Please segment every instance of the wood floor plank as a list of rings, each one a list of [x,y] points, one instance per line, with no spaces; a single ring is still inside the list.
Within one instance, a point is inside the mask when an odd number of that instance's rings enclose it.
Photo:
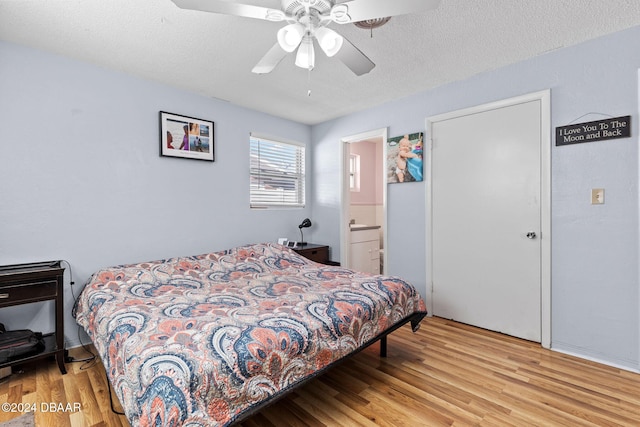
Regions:
[[[91,383],[94,396],[102,415],[102,419],[107,425],[116,427],[121,425],[120,420],[121,416],[113,412],[111,408],[111,403],[109,392],[109,385],[104,372],[104,368],[99,361],[98,364],[102,369],[92,369],[87,371]],[[119,412],[123,412],[122,408],[117,398],[112,393],[114,408]]]
[[[81,396],[82,410],[87,426],[94,426],[103,421],[102,418],[101,408],[97,400],[87,371],[83,371],[75,375],[76,380],[74,382]]]
[[[282,411],[280,407],[282,405],[273,405],[262,411],[262,415],[268,419],[273,424],[277,426],[306,427],[321,427],[325,425],[322,422],[315,418],[298,405],[294,400],[288,398],[284,401],[286,402],[287,411]],[[280,403],[284,403],[281,400]]]
[[[361,397],[355,403],[343,397],[339,397],[326,394],[319,387],[304,387],[300,393],[301,399],[306,399],[320,405],[325,412],[329,413],[334,421],[331,425],[375,426],[375,424],[370,419],[353,408],[356,407],[363,407],[369,404],[369,401]],[[347,395],[355,399],[353,394]]]
[[[388,337],[388,358],[380,358],[378,344],[373,345],[241,422],[240,427],[323,426],[503,426],[510,427],[533,426],[640,426],[640,374],[635,373],[541,348],[538,344],[439,318],[426,318],[416,334],[406,325]],[[40,405],[44,402],[81,402],[80,411],[56,413],[36,413],[37,426],[74,427],[129,427],[126,418],[111,411],[103,364],[99,362],[92,365],[81,363],[67,364],[68,373],[62,376],[54,362],[18,368],[11,376],[0,382],[0,402],[30,403]],[[19,413],[0,412],[0,422],[16,417]],[[71,354],[83,359],[87,355],[82,349],[72,349]],[[116,408],[121,408],[114,395]]]

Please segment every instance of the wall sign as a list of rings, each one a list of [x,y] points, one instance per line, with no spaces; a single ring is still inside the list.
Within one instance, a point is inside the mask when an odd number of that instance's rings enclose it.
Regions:
[[[569,125],[556,128],[556,146],[558,146],[597,141],[611,139],[622,138],[631,136],[631,116],[624,116],[608,119]]]

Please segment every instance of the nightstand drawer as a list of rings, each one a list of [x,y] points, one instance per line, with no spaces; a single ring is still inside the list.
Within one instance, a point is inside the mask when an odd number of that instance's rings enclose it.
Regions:
[[[324,246],[314,245],[311,247],[306,247],[298,248],[294,249],[298,254],[310,260],[320,263],[325,263],[329,261],[329,246]]]
[[[1,287],[0,290],[0,305],[9,304],[20,302],[37,301],[43,298],[45,299],[49,299],[57,295],[57,282],[54,280],[47,280],[39,282],[31,282],[27,284],[19,284]]]

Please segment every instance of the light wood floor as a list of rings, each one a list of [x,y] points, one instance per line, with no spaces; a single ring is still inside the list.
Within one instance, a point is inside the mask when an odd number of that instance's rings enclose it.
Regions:
[[[354,425],[417,426],[483,425],[488,426],[640,426],[640,375],[542,349],[536,344],[437,318],[426,318],[415,335],[407,325],[389,336],[387,359],[379,359],[376,344],[243,422],[240,426],[350,426]],[[68,364],[69,374],[61,376],[55,363],[41,363],[37,366],[26,366],[23,373],[14,374],[0,385],[0,402],[28,402],[37,404],[36,426],[128,426],[126,419],[111,412],[107,386],[102,365],[98,364],[88,369],[81,369],[82,363]],[[77,412],[41,412],[41,403],[81,403],[82,409]],[[19,415],[0,411],[0,422]],[[72,353],[81,358],[82,352],[75,348]]]

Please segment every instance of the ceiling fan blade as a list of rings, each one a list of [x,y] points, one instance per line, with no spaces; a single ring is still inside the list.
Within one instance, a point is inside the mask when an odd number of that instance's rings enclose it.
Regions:
[[[440,4],[440,0],[396,0],[392,1],[386,0],[352,0],[342,3],[336,4],[333,8],[340,12],[340,17],[334,21],[342,24],[399,15],[420,12],[437,8]]]
[[[358,76],[368,73],[375,67],[375,64],[363,53],[348,40],[344,37],[341,49],[334,55]]]
[[[288,53],[280,47],[279,43],[276,43],[263,57],[254,67],[252,70],[253,73],[260,74],[265,74],[271,72],[282,60]]]
[[[196,10],[214,13],[225,14],[251,18],[260,19],[278,22],[284,20],[286,16],[283,11],[277,9],[273,9],[257,6],[238,3],[222,0],[171,0],[174,4],[183,9]]]

